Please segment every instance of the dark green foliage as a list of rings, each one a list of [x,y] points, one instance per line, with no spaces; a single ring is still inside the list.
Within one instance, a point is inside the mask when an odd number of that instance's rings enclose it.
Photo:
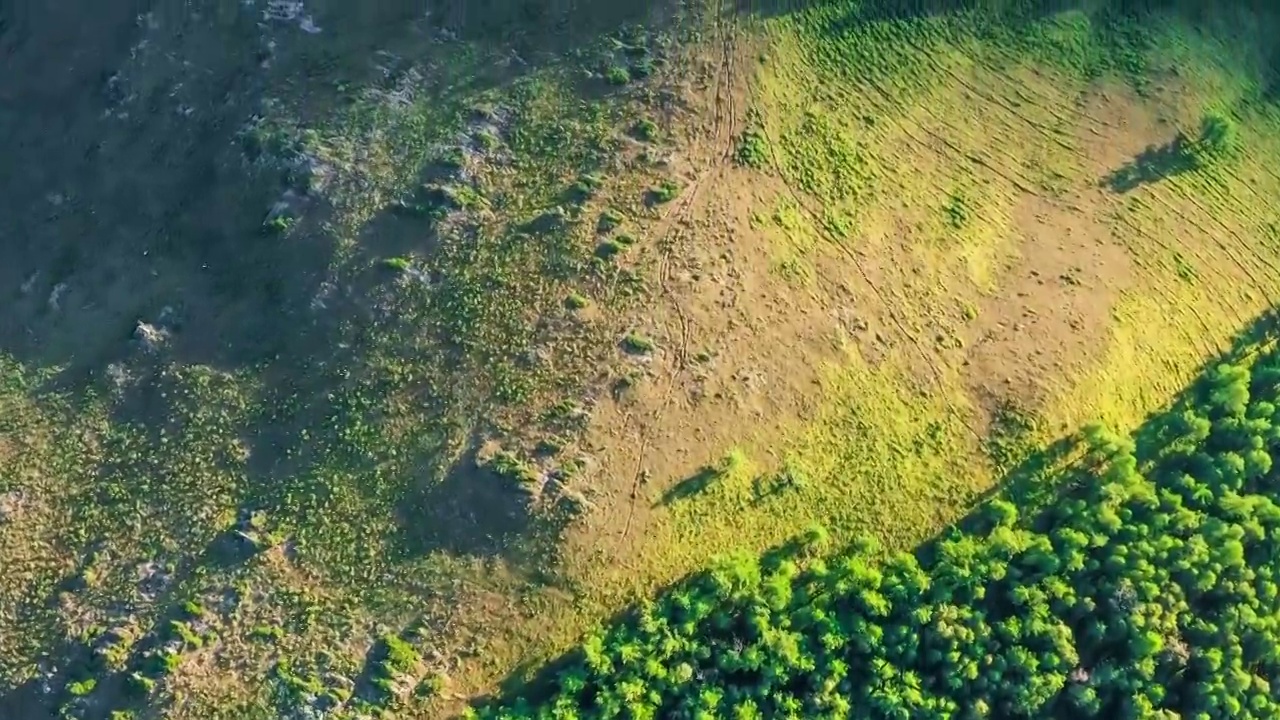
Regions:
[[[659,128],[655,122],[648,118],[644,118],[636,122],[632,129],[632,134],[635,138],[644,142],[651,142],[658,138],[659,132]]]
[[[575,203],[581,203],[593,197],[603,185],[603,178],[594,174],[583,174],[577,180],[565,193],[565,198],[568,202]]]
[[[769,150],[765,136],[760,130],[752,128],[745,131],[740,138],[738,146],[735,152],[735,159],[741,165],[761,170],[769,165]]]
[[[648,204],[661,204],[669,202],[673,200],[679,195],[680,189],[678,184],[670,180],[664,180],[655,187],[650,190],[647,197]]]
[[[1280,443],[1280,354],[1272,349],[1248,365],[1221,365],[1206,374],[1183,401],[1148,426],[1136,443],[1096,425],[1083,430],[1084,454],[1057,502],[1027,516],[1009,500],[987,502],[980,535],[953,529],[915,555],[884,556],[867,540],[827,560],[733,558],[638,609],[630,620],[588,637],[538,702],[476,711],[481,718],[1162,718],[1280,718],[1280,714],[1280,473],[1272,465]],[[821,547],[826,533],[816,529],[792,545],[798,549]]]
[[[949,197],[944,210],[947,218],[948,224],[954,229],[960,229],[964,227],[970,218],[970,212],[968,204],[963,196],[953,192]]]
[[[595,254],[598,258],[605,260],[611,259],[625,251],[626,245],[615,238],[611,238],[603,241],[596,247]]]
[[[607,209],[601,213],[597,223],[597,232],[606,233],[615,229],[621,225],[625,218],[619,211],[611,209]]]

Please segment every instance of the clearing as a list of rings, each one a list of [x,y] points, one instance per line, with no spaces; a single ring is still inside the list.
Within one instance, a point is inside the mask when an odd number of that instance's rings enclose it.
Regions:
[[[916,548],[1090,420],[1132,429],[1269,310],[1280,291],[1280,108],[1275,99],[1274,18],[1241,8],[1125,14],[1102,3],[1004,16],[967,10],[885,13],[864,2],[750,10],[730,3],[465,4],[246,1],[199,12],[185,5],[138,15],[131,4],[0,12],[0,133],[10,139],[0,174],[0,286],[11,298],[0,332],[0,717],[337,718],[380,707],[398,717],[444,717],[559,654],[592,626],[728,552],[761,553],[819,522],[838,543],[869,533],[888,551]],[[1223,118],[1231,146],[1208,160],[1190,151],[1207,118]],[[54,64],[49,47],[78,48]]]

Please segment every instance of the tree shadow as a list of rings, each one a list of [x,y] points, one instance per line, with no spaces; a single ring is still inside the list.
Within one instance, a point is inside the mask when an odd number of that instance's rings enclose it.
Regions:
[[[706,490],[717,480],[721,477],[721,473],[713,466],[705,466],[689,477],[677,482],[665,491],[658,501],[654,503],[654,508],[667,506],[700,494]]]
[[[1109,174],[1101,182],[1113,192],[1122,194],[1132,191],[1145,184],[1151,184],[1195,170],[1198,166],[1185,135],[1180,133],[1173,140],[1160,146],[1150,145],[1130,162]]]
[[[988,510],[993,499],[1010,501],[1018,508],[1020,521],[1036,528],[1045,522],[1058,502],[1081,489],[1092,471],[1082,453],[1081,436],[1073,434],[1061,438],[1029,456],[1007,472],[996,486],[978,498],[972,509],[959,520],[918,545],[913,554],[926,563],[935,554],[940,543],[958,532],[984,534],[991,530],[995,522]],[[1144,447],[1151,448],[1165,427],[1167,417],[1203,392],[1203,380],[1210,370],[1223,363],[1238,363],[1257,353],[1264,343],[1274,341],[1280,331],[1280,310],[1272,309],[1258,316],[1234,338],[1226,349],[1202,363],[1193,381],[1173,398],[1165,408],[1150,415],[1131,435],[1138,447],[1138,461],[1145,462]],[[573,650],[542,664],[531,661],[520,664],[500,685],[498,694],[477,699],[472,707],[511,703],[519,699],[535,706],[551,698],[563,673],[584,660],[581,650]],[[765,552],[760,561],[765,569],[813,552],[802,538],[784,543]],[[656,597],[701,587],[708,574],[704,570],[657,590]],[[604,628],[634,627],[638,620],[638,607],[630,605],[604,621]]]
[[[482,458],[480,436],[473,434],[464,451],[442,474],[434,470],[438,457],[423,458],[418,482],[406,489],[394,507],[396,531],[393,548],[407,559],[442,553],[455,557],[504,560],[516,569],[531,569],[537,561],[547,561],[554,552],[555,543],[573,515],[560,495],[563,477],[557,471],[531,467],[525,476],[503,470]]]

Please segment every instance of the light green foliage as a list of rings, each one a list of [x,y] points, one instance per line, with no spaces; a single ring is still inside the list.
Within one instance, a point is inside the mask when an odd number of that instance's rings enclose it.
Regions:
[[[1114,717],[1276,717],[1280,704],[1267,679],[1280,672],[1280,621],[1273,611],[1280,596],[1280,498],[1270,460],[1280,436],[1280,353],[1272,347],[1251,365],[1219,365],[1205,375],[1180,404],[1152,422],[1137,444],[1095,425],[1083,433],[1088,450],[1065,495],[1028,518],[1009,500],[993,500],[981,511],[986,529],[975,534],[953,529],[915,555],[881,557],[874,543],[861,540],[843,554],[798,566],[789,560],[734,557],[667,593],[633,619],[588,638],[579,657],[562,670],[546,702],[479,711],[480,718],[564,717],[550,712],[668,717],[690,707],[707,716],[843,718],[856,706],[859,718],[959,717],[965,708],[1004,708],[1008,717],[1051,718]],[[820,546],[826,535],[814,528],[798,546]]]
[[[382,261],[382,265],[388,269],[399,272],[403,272],[411,268],[411,262],[408,258],[400,257],[393,257],[391,258],[387,258]]]
[[[631,73],[626,67],[618,66],[612,66],[605,71],[605,80],[611,85],[620,86],[628,84],[631,80]]]
[[[1239,124],[1231,117],[1221,112],[1209,112],[1202,119],[1199,135],[1189,145],[1188,150],[1193,158],[1199,165],[1206,166],[1229,159],[1240,150]]]
[[[639,354],[647,354],[652,352],[656,348],[656,344],[652,339],[647,336],[637,332],[632,332],[623,337],[622,343],[623,349],[630,353]]]
[[[253,628],[250,632],[250,639],[277,641],[281,640],[285,634],[284,628],[274,625],[261,625]]]
[[[580,310],[590,306],[590,300],[585,296],[577,292],[571,292],[566,296],[565,305],[569,310]]]
[[[736,447],[729,450],[717,463],[715,467],[717,474],[723,477],[737,476],[742,474],[748,468],[750,461],[743,448]]]
[[[667,203],[675,199],[680,194],[680,186],[675,182],[671,180],[664,180],[649,191],[649,201],[653,204],[662,204]]]

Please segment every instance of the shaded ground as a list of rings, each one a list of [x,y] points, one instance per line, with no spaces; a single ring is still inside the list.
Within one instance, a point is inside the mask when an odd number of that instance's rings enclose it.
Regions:
[[[1104,182],[1113,192],[1122,193],[1129,192],[1144,184],[1157,182],[1195,169],[1196,163],[1187,150],[1185,138],[1180,135],[1172,141],[1162,146],[1150,146],[1127,164],[1107,176]]]

